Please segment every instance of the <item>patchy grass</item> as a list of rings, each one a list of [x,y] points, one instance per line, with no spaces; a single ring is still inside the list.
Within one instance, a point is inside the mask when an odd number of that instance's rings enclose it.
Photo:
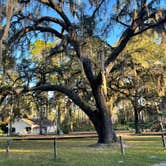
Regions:
[[[123,138],[124,138],[126,147],[125,152],[125,156],[120,156],[120,149],[118,144],[111,145],[110,147],[101,148],[95,148],[87,145],[95,144],[97,139],[80,139],[62,140],[58,140],[57,143],[58,150],[57,151],[58,155],[56,160],[53,159],[53,141],[50,140],[46,141],[36,141],[38,140],[30,141],[12,141],[11,143],[10,150],[9,154],[6,154],[5,149],[6,143],[4,140],[0,140],[0,166],[61,166],[122,166],[120,165],[127,166],[149,166],[154,163],[158,163],[166,160],[166,150],[163,149],[162,145],[161,136],[130,136],[124,135]]]

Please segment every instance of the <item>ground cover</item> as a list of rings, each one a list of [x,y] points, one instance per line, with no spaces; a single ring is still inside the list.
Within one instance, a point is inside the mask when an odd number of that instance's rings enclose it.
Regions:
[[[61,166],[122,166],[120,165],[127,166],[149,166],[155,164],[153,163],[158,163],[166,161],[166,151],[162,146],[161,136],[135,136],[123,135],[125,143],[125,156],[120,155],[120,148],[118,143],[114,144],[109,147],[101,147],[97,148],[89,145],[96,144],[96,138],[90,138],[57,140],[57,158],[55,161],[53,158],[53,140],[32,140],[12,141],[10,147],[10,152],[7,154],[5,150],[6,146],[6,140],[0,140],[0,166]]]

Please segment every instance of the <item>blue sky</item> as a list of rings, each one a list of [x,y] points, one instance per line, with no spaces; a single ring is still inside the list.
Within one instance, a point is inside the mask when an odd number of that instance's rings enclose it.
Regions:
[[[121,35],[123,30],[124,30],[124,27],[120,26],[120,24],[114,24],[110,29],[109,35],[102,38],[107,42],[112,45],[116,43]],[[110,14],[114,13],[113,12],[112,8],[114,7],[115,0],[107,0],[107,3],[105,7],[103,4],[103,12],[102,16],[107,23],[110,19]],[[61,17],[52,9],[48,8],[47,10],[44,6],[42,9],[41,15],[46,16],[55,16],[59,18]],[[69,8],[65,7],[65,14],[67,14],[68,18],[73,22],[77,23],[78,21],[77,19],[70,16]],[[90,15],[92,12],[94,8],[90,7],[89,7],[85,9],[85,14],[86,14]],[[31,5],[30,9],[26,9],[25,12],[26,13],[28,13],[33,10],[33,13],[37,12],[37,10],[34,10],[34,8],[35,4],[33,5]],[[51,23],[53,24],[49,25],[55,28],[59,31],[61,31],[61,29],[59,25]],[[165,0],[161,0],[161,6],[166,7],[166,5]],[[104,7],[107,8],[108,14],[108,16],[105,16],[104,13]],[[99,20],[97,24],[99,28],[104,22]],[[86,4],[88,3],[87,0],[83,1],[84,0],[78,0],[76,1],[85,2],[85,6],[87,6]],[[43,39],[43,37],[42,35],[38,35],[38,38]],[[32,38],[31,41],[34,42],[35,40],[35,38]],[[100,35],[100,31],[96,34],[99,35]],[[48,38],[48,40],[51,40],[51,38]],[[20,53],[18,50],[18,54]],[[151,0],[147,0],[149,1]]]

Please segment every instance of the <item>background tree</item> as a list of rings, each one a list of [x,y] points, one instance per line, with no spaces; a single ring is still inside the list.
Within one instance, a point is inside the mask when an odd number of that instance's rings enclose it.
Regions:
[[[164,79],[163,65],[165,62],[164,50],[160,47],[159,43],[156,43],[154,37],[152,36],[153,32],[151,30],[138,36],[131,39],[127,46],[122,53],[122,56],[117,60],[117,64],[114,68],[114,74],[112,74],[113,78],[111,79],[111,83],[110,87],[116,92],[120,93],[119,98],[124,101],[125,99],[130,100],[134,110],[135,126],[136,133],[139,133],[141,129],[139,126],[140,117],[140,113],[147,110],[151,115],[158,111],[155,106],[159,104],[159,99],[164,93],[164,82],[163,77]],[[149,32],[151,35],[150,37]],[[118,97],[117,98],[119,101]]]

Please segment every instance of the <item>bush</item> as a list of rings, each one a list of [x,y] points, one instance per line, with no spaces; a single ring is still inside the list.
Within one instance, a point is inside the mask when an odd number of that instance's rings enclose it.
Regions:
[[[0,130],[2,130],[2,132],[6,134],[7,132],[8,134],[8,130],[7,125],[6,123],[1,123],[0,126]]]
[[[129,125],[125,125],[117,123],[114,124],[114,129],[117,130],[130,130],[130,129]]]
[[[61,128],[64,134],[68,134],[70,132],[70,128],[69,125],[65,124],[62,124]]]
[[[2,129],[0,129],[0,134],[3,134],[4,133]]]

